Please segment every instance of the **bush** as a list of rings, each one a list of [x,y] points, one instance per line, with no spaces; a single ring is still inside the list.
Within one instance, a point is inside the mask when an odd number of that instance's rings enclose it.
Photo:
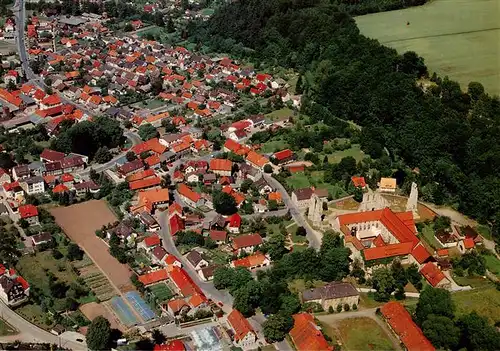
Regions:
[[[336,309],[338,313],[339,311],[339,313],[342,312],[342,306],[343,305],[339,304]]]
[[[330,314],[333,314],[334,312],[333,306],[329,306],[328,311]]]
[[[347,304],[344,304],[344,311],[346,311],[346,312],[350,310],[350,308],[349,304],[345,303]]]
[[[358,309],[357,304],[353,304],[352,309],[355,311]]]
[[[55,249],[52,251],[52,255],[54,259],[58,260],[64,257],[63,256],[63,255],[59,250]]]

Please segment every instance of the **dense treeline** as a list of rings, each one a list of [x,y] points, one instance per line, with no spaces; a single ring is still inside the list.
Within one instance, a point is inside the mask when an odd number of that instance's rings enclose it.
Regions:
[[[426,0],[333,0],[329,3],[337,5],[340,9],[345,11],[354,16],[372,13],[395,10],[409,7],[423,5],[428,1]]]
[[[300,71],[300,88],[303,93],[303,111],[314,120],[330,125],[336,124],[339,118],[354,121],[363,127],[360,138],[362,149],[376,159],[389,152],[392,166],[417,181],[421,189],[425,189],[429,202],[454,204],[460,210],[483,221],[492,221],[500,212],[500,145],[496,142],[500,129],[500,100],[486,94],[480,83],[471,83],[467,93],[462,92],[459,84],[446,78],[432,77],[432,84],[423,88],[417,84],[419,78],[427,75],[427,69],[422,58],[411,51],[403,55],[361,35],[350,15],[331,5],[325,5],[316,0],[249,0],[223,6],[207,23],[194,25],[190,29],[191,40],[207,45],[214,51],[231,53],[237,57],[246,58],[255,63],[257,69],[265,69],[277,64]]]

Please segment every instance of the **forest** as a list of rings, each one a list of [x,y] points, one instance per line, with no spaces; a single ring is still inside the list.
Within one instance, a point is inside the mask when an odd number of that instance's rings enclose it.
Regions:
[[[315,0],[250,0],[228,4],[219,9],[210,20],[203,23],[194,23],[188,28],[190,40],[208,46],[212,52],[226,52],[237,58],[252,62],[257,70],[270,69],[274,66],[291,68],[300,73],[297,93],[303,93],[302,112],[312,119],[333,126],[338,125],[338,119],[350,120],[362,126],[360,141],[363,151],[375,159],[388,155],[400,184],[410,179],[417,181],[420,188],[427,188],[428,200],[440,204],[450,204],[470,216],[494,225],[500,223],[500,147],[496,140],[500,130],[500,102],[497,96],[489,96],[480,83],[472,82],[464,92],[459,84],[447,78],[429,74],[423,58],[411,51],[401,55],[394,50],[361,35],[352,17],[338,7]],[[427,85],[421,86],[421,78],[427,78]]]

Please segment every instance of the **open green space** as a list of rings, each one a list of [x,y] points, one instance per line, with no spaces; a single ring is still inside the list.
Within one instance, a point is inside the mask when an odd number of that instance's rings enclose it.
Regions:
[[[500,319],[500,292],[494,287],[491,284],[490,287],[465,291],[456,292],[452,294],[452,298],[456,305],[457,309],[457,314],[460,315],[467,314],[474,311],[483,316],[489,319],[491,323],[497,323]]]
[[[354,350],[358,351],[363,350],[393,350],[392,343],[387,335],[375,321],[369,318],[355,318],[351,319],[345,319],[337,323],[340,338],[346,350]]]
[[[285,107],[286,108],[284,108],[277,110],[265,115],[266,118],[272,121],[280,120],[285,119],[291,116],[293,116],[293,110],[290,109]]]
[[[458,81],[465,90],[469,81],[480,81],[489,93],[500,94],[500,72],[498,63],[500,58],[500,28],[498,20],[499,16],[500,0],[433,0],[422,6],[409,8],[401,10],[379,13],[356,17],[356,22],[362,34],[377,39],[383,44],[394,48],[401,53],[411,50],[423,57],[430,72],[434,71],[443,77],[447,75],[452,79]]]
[[[336,184],[323,183],[323,172],[321,171],[308,173],[306,172],[298,172],[293,174],[286,179],[288,186],[294,190],[296,189],[314,186],[319,189],[327,189],[330,196],[334,199],[341,198],[348,195],[348,194],[343,188]]]
[[[486,264],[487,269],[492,273],[499,277],[500,277],[500,261],[497,257],[492,254],[490,255],[486,255],[486,254],[482,256],[485,258]]]
[[[2,319],[0,319],[0,336],[5,336],[14,335],[18,333],[18,331],[13,327],[5,321]]]
[[[331,154],[327,154],[329,162],[334,163],[339,163],[343,157],[353,157],[358,162],[362,160],[365,156],[365,154],[361,149],[360,145],[358,144],[353,144],[350,148],[345,150],[339,151],[335,151]]]
[[[49,280],[47,278],[47,272],[52,272],[58,281],[65,282],[69,284],[76,281],[77,277],[72,268],[71,263],[64,258],[57,260],[53,257],[51,251],[45,251],[43,252],[38,252],[33,255],[25,255],[20,258],[16,267],[21,275],[31,284],[36,286],[42,290],[48,296],[50,296]]]
[[[260,152],[265,154],[269,153],[273,153],[279,151],[289,148],[290,148],[290,145],[284,140],[280,138],[281,139],[274,139],[264,143],[261,145]]]
[[[162,283],[148,287],[151,291],[160,302],[167,301],[171,299],[174,295],[170,289],[168,288],[166,284]]]
[[[425,241],[428,244],[433,248],[436,249],[441,249],[442,245],[439,243],[435,237],[434,232],[433,226],[432,224],[428,224],[423,227],[423,228],[421,232],[421,236]]]
[[[490,230],[489,226],[483,225],[478,225],[475,229],[480,235],[489,240],[492,240],[491,230]]]

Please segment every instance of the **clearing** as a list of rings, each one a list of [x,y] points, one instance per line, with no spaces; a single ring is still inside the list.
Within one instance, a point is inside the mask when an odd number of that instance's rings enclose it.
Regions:
[[[80,306],[79,310],[91,321],[95,318],[99,316],[103,316],[110,322],[111,328],[116,329],[123,331],[126,329],[119,321],[109,309],[105,304],[101,304],[93,302]]]
[[[341,315],[334,314],[332,315],[317,316],[321,323],[325,327],[325,331],[331,338],[333,333],[336,340],[342,344],[342,348],[346,350],[358,351],[365,350],[394,350],[395,346],[387,334],[376,321],[368,317],[350,318],[340,320],[336,319]]]
[[[18,334],[18,331],[5,321],[2,319],[0,319],[0,336],[6,336]]]
[[[66,207],[61,207],[50,209],[51,214],[55,217],[57,223],[72,240],[77,243],[103,272],[115,287],[121,291],[126,292],[134,289],[130,281],[131,272],[127,265],[119,263],[108,251],[108,247],[105,242],[95,235],[95,231],[103,226],[118,220],[107,205],[105,201],[99,200],[90,201]]]
[[[452,294],[452,298],[457,307],[457,315],[467,314],[474,311],[483,316],[489,319],[489,321],[493,324],[499,321],[500,311],[500,292],[494,286],[490,285],[490,287],[465,291],[456,292]]]
[[[409,8],[401,10],[377,13],[356,17],[356,22],[360,30],[364,35],[377,39],[383,44],[391,47],[402,53],[412,50],[423,57],[431,73],[435,71],[443,77],[447,75],[452,79],[458,81],[464,90],[470,81],[477,81],[482,83],[488,92],[495,94],[500,94],[500,67],[499,63],[500,53],[500,28],[498,20],[499,16],[500,0],[434,0],[423,6]]]

